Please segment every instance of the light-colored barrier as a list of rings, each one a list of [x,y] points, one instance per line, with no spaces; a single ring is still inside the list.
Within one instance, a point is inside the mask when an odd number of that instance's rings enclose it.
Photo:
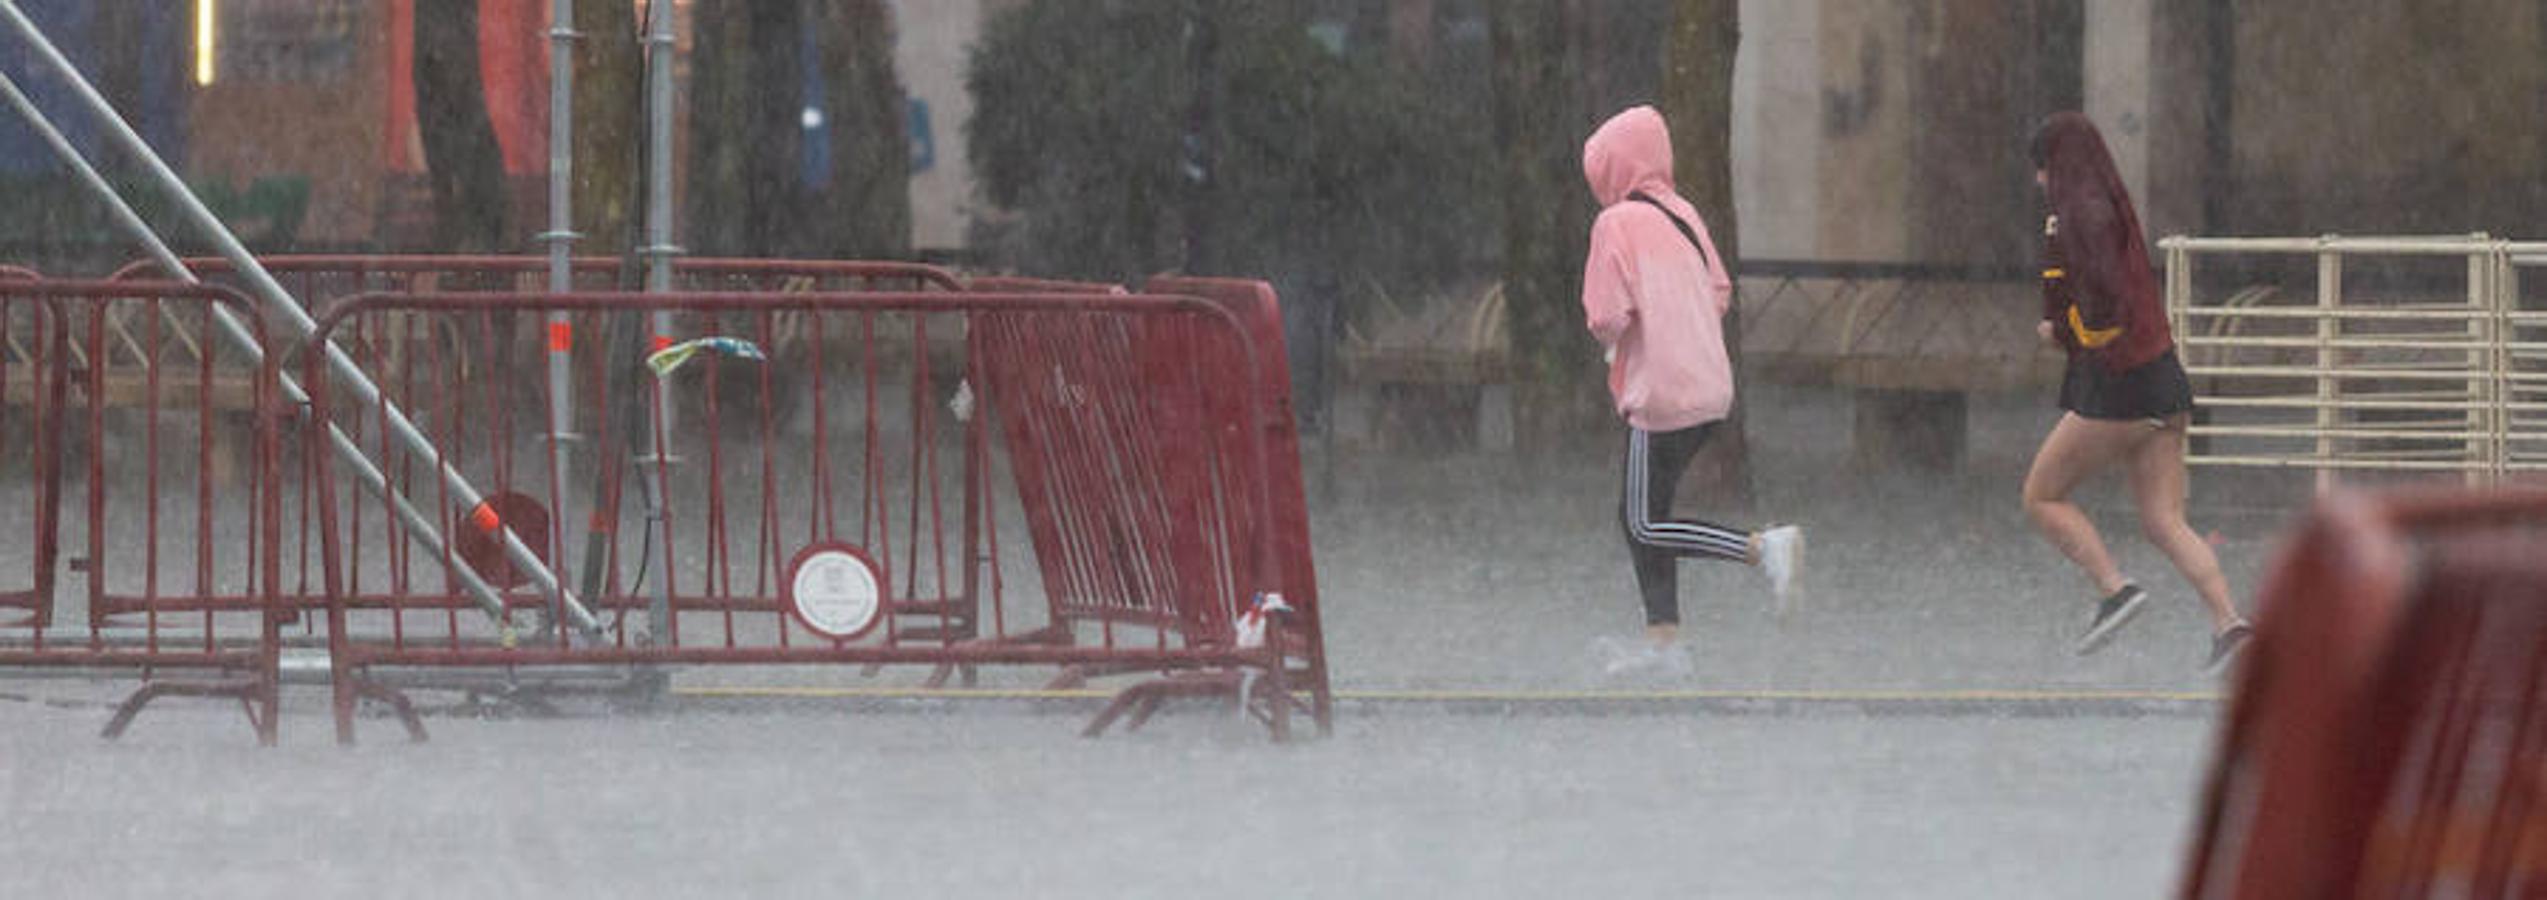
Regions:
[[[2480,234],[2454,237],[2168,238],[2163,241],[2169,316],[2205,418],[2191,429],[2198,442],[2188,459],[2196,465],[2312,469],[2322,491],[2344,471],[2459,472],[2469,484],[2491,484],[2517,473],[2547,471],[2547,304],[2523,304],[2520,270],[2547,264],[2547,244],[2507,241]],[[2377,286],[2347,288],[2346,273],[2377,264]],[[2254,276],[2204,281],[2223,262]],[[2287,262],[2314,258],[2310,275],[2288,269]],[[2450,266],[2448,277],[2434,278],[2436,265]]]

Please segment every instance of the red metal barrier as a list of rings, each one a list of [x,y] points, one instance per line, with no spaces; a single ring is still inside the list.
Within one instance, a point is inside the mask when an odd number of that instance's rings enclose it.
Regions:
[[[1077,294],[1123,294],[1128,292],[1124,286],[1115,283],[1077,281],[1015,276],[974,276],[966,280],[965,289],[985,293],[1054,293]]]
[[[313,312],[341,298],[368,292],[444,293],[545,291],[549,261],[543,256],[488,255],[276,255],[257,259],[276,282]],[[763,292],[859,291],[954,291],[964,289],[959,278],[941,267],[898,261],[779,259],[681,258],[672,263],[675,290]],[[536,365],[546,351],[591,344],[598,332],[591,321],[545,323],[534,317],[505,317],[474,334],[418,334],[405,339],[409,351],[424,352],[426,342],[442,344],[436,351],[463,376],[471,377]],[[629,261],[614,257],[578,257],[570,263],[577,290],[615,290]],[[219,256],[182,259],[189,271],[212,283],[244,287],[233,263]],[[801,385],[787,372],[771,383],[773,405],[791,410],[801,402]],[[160,277],[157,264],[144,259],[126,265],[114,275],[115,279]],[[792,344],[802,329],[787,315],[772,322],[774,340]],[[674,321],[670,338],[702,332],[697,324]]]
[[[597,635],[555,627],[551,600],[517,586],[508,596],[506,621],[490,621],[454,590],[450,559],[418,559],[379,504],[352,495],[313,450],[332,657],[339,679],[339,733],[350,738],[352,703],[386,668],[673,664],[1065,665],[1089,672],[1157,671],[1164,679],[1126,691],[1130,710],[1145,717],[1165,693],[1235,692],[1283,738],[1300,689],[1325,730],[1330,706],[1314,616],[1288,618],[1262,646],[1243,646],[1234,624],[1254,596],[1301,590],[1286,568],[1266,470],[1281,466],[1263,428],[1236,427],[1269,416],[1255,327],[1222,303],[1193,297],[995,293],[764,293],[363,295],[332,308],[320,323],[431,436],[445,459],[501,503],[466,509],[436,496],[418,461],[379,441],[378,412],[320,387],[318,405],[452,531],[521,527],[534,548],[574,548],[585,533],[607,537],[565,570],[593,572],[575,601],[601,616]],[[530,377],[458,379],[421,333],[483,334],[502,317],[553,311],[624,320],[655,310],[685,313],[706,335],[740,339],[768,357],[756,362],[712,348],[666,375],[637,378],[635,400],[586,404],[584,434],[613,435],[641,417],[639,460],[604,452],[598,489],[556,483],[544,443],[523,438],[548,415],[546,383]],[[574,397],[600,397],[640,368],[623,354],[579,354]],[[1012,514],[1025,520],[1039,565],[1012,573],[1001,566],[1000,533]],[[806,409],[786,416],[770,401],[772,372],[793,372],[805,385]],[[1009,579],[1042,581],[1045,604],[1007,603]],[[678,434],[652,427],[655,404],[677,404]],[[648,489],[663,518],[655,540],[643,537]],[[772,340],[782,316],[801,323],[800,340]],[[859,578],[875,582],[874,613],[864,614]]]
[[[1300,627],[1291,637],[1309,662],[1295,677],[1315,686],[1316,718],[1322,724],[1330,720],[1327,670],[1319,596],[1310,535],[1303,464],[1280,301],[1268,283],[1245,279],[1156,276],[1144,287],[1149,293],[1200,297],[1221,305],[1240,321],[1257,364],[1253,383],[1237,388],[1259,399],[1253,425],[1270,457],[1264,470],[1267,511],[1261,515],[1241,514],[1236,520],[1243,523],[1263,522],[1271,529],[1277,570],[1273,577],[1297,615],[1291,620]]]
[[[32,560],[23,582],[0,581],[0,668],[71,667],[133,674],[144,682],[111,719],[105,735],[116,737],[151,699],[169,694],[238,698],[262,742],[274,742],[281,620],[290,613],[277,596],[280,526],[276,379],[261,331],[245,299],[226,289],[169,283],[0,280],[0,467],[0,494],[23,492],[31,527],[12,530],[0,555]],[[222,311],[237,321],[243,341],[184,339],[181,334],[217,335]],[[57,568],[65,562],[86,590],[63,591]],[[73,479],[81,485],[70,510],[62,502]]]
[[[2532,896],[2547,891],[2547,783],[2547,556],[2547,488],[2339,496],[2326,500],[2281,555],[2265,588],[2255,645],[2245,656],[2213,769],[2184,892],[2187,897]]]
[[[544,290],[549,260],[540,256],[482,255],[277,255],[257,260],[290,293],[315,309],[342,297],[369,292],[429,293]],[[679,258],[673,264],[675,288],[688,291],[755,291],[788,292],[877,290],[920,291],[964,289],[961,280],[941,267],[899,261]],[[570,262],[578,290],[612,290],[626,261],[613,257],[578,257]],[[182,259],[190,271],[208,280],[226,282],[235,276],[235,265],[220,257]],[[129,263],[111,276],[115,279],[164,277],[153,261]]]

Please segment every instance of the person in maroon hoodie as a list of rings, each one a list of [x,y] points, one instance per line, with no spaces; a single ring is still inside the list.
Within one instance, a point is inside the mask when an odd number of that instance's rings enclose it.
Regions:
[[[2045,222],[2042,337],[2067,351],[2068,361],[2058,404],[2065,411],[2037,452],[2023,488],[2024,506],[2034,526],[2092,581],[2100,599],[2075,649],[2081,656],[2099,649],[2140,612],[2149,595],[2121,573],[2089,518],[2069,498],[2074,488],[2088,477],[2119,464],[2127,475],[2145,538],[2166,554],[2207,605],[2212,621],[2211,669],[2224,664],[2243,644],[2251,630],[2233,605],[2216,554],[2186,521],[2186,430],[2193,404],[2191,385],[2177,356],[2139,221],[2101,135],[2083,114],[2062,111],[2046,119],[2035,135],[2031,155],[2051,212]]]

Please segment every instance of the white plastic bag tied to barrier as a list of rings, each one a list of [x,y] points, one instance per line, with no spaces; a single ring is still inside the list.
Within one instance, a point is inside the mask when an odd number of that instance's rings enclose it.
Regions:
[[[1238,647],[1252,649],[1264,646],[1268,629],[1274,614],[1293,610],[1278,592],[1259,593],[1236,621],[1236,638]],[[1250,667],[1240,672],[1240,682],[1237,693],[1237,710],[1242,719],[1247,715],[1247,699],[1252,696],[1259,673]]]
[[[1264,646],[1269,621],[1274,613],[1293,611],[1278,592],[1266,592],[1256,596],[1247,609],[1239,617],[1236,624],[1237,645],[1242,648],[1258,648]]]

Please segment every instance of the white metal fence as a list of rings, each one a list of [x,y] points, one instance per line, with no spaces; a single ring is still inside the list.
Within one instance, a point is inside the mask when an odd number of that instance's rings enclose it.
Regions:
[[[2514,242],[2480,234],[2454,237],[2168,238],[2162,241],[2169,315],[2205,418],[2194,427],[2194,465],[2313,469],[2321,489],[2346,470],[2460,472],[2470,484],[2489,484],[2519,473],[2547,472],[2547,297],[2523,298],[2522,270],[2547,266],[2547,243]],[[2347,290],[2347,268],[2378,270],[2372,283]]]

